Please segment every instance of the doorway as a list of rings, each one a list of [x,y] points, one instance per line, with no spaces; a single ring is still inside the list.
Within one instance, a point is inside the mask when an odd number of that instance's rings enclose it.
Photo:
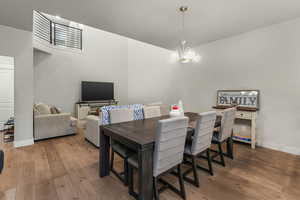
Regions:
[[[4,140],[5,142],[9,142],[13,141],[14,118],[14,57],[0,56],[0,131],[4,133]]]

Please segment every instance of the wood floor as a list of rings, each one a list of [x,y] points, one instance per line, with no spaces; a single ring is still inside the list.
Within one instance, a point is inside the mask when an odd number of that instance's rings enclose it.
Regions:
[[[74,200],[81,199],[85,200],[89,199],[102,200],[120,200],[133,199],[127,195],[127,188],[121,184],[119,180],[113,175],[105,178],[99,178],[98,173],[98,149],[85,141],[81,130],[78,135],[60,138],[38,142],[32,146],[17,149],[12,148],[11,144],[4,144],[0,142],[0,148],[5,150],[5,168],[3,172],[0,176],[0,199],[29,200]],[[201,187],[197,188],[187,183],[186,184],[187,196],[189,200],[275,200],[279,199],[286,200],[295,200],[300,199],[300,157],[263,148],[259,148],[252,150],[247,146],[239,144],[235,144],[235,160],[226,159],[227,166],[224,168],[214,164],[215,175],[211,176],[199,170]],[[170,191],[166,191],[161,194],[161,199],[181,199]],[[165,178],[175,182],[175,179],[171,176]],[[119,168],[121,165],[121,160],[117,160]]]

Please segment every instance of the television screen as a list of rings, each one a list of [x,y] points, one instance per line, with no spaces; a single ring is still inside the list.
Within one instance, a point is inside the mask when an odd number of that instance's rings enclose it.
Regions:
[[[83,81],[81,85],[81,100],[84,101],[93,101],[110,100],[114,100],[114,84],[109,82],[91,82]]]

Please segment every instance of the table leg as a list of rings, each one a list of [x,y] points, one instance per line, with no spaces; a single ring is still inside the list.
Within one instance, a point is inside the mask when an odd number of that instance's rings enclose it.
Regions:
[[[256,123],[255,119],[252,119],[251,124],[251,148],[254,149],[255,149],[256,145]]]
[[[228,138],[226,142],[227,144],[227,156],[231,158],[232,160],[233,158],[233,138],[232,140],[233,135],[233,133],[230,138]]]
[[[99,176],[101,177],[108,176],[110,171],[109,163],[110,159],[109,150],[110,152],[110,137],[105,135],[103,130],[102,132],[100,127],[100,134],[99,141],[100,139],[99,145],[100,143],[99,152]]]
[[[142,200],[152,200],[153,198],[153,149],[151,148],[147,148],[149,149],[142,149],[138,151],[139,167],[139,198],[137,199]]]

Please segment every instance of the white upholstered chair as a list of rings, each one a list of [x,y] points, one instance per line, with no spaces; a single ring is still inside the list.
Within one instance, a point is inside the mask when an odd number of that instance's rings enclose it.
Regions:
[[[185,142],[187,133],[188,121],[188,117],[181,117],[177,118],[172,118],[158,121],[156,134],[154,151],[153,160],[153,179],[154,193],[155,199],[159,199],[158,179],[166,186],[171,188],[184,199],[186,197],[181,169],[181,165],[183,158]],[[133,173],[133,168],[139,169],[137,155],[134,155],[128,159],[129,167],[129,193],[136,198],[138,198],[138,194],[134,192]],[[173,168],[177,168],[180,188],[180,191],[176,188],[162,179],[161,180],[161,175],[173,169]]]
[[[144,106],[143,109],[144,117],[145,119],[157,117],[161,116],[161,110],[160,106]]]
[[[214,132],[212,140],[212,143],[218,145],[218,151],[212,151],[216,153],[216,154],[212,156],[212,161],[222,165],[225,166],[224,154],[225,155],[226,155],[233,159],[233,155],[232,134],[235,118],[236,112],[236,108],[234,107],[232,108],[224,109],[221,122],[221,126],[219,130]],[[227,142],[231,144],[229,149],[227,149],[227,154],[223,153],[222,146],[223,142]],[[218,156],[220,156],[220,161],[214,159]]]
[[[183,173],[184,179],[198,187],[199,187],[199,181],[197,172],[197,168],[199,168],[209,172],[212,176],[213,174],[210,156],[210,149],[216,118],[216,114],[215,110],[210,112],[200,113],[196,123],[196,125],[195,129],[192,134],[187,140],[185,147],[185,153],[186,161],[189,157],[191,160],[191,162],[189,162],[192,166],[192,168]],[[207,159],[209,169],[204,168],[196,164],[196,158],[198,158],[199,157]],[[187,175],[191,172],[193,172],[194,179],[188,178]],[[206,152],[206,156],[207,157],[201,156],[201,154]]]
[[[111,162],[110,169],[126,186],[128,183],[128,165],[127,161],[128,157],[132,155],[134,153],[124,145],[120,143],[115,141],[112,138],[111,143]],[[118,109],[110,110],[109,112],[111,124],[125,122],[134,120],[134,112],[132,109],[124,108],[122,109]],[[124,171],[120,173],[118,172],[114,169],[114,154],[116,153],[121,157],[124,159]]]

